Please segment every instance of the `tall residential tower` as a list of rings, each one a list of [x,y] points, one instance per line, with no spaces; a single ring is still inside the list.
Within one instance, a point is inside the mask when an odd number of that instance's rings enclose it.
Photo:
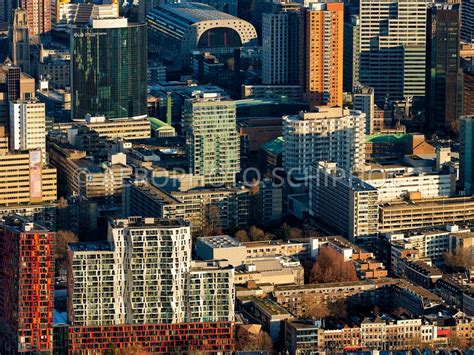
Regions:
[[[1,354],[26,353],[53,353],[53,316],[54,294],[54,245],[55,235],[44,228],[34,224],[19,216],[10,216],[0,224],[0,282],[1,286],[0,291],[0,350]]]
[[[183,109],[184,129],[186,137],[186,147],[190,171],[194,175],[204,176],[205,184],[209,186],[231,186],[235,184],[237,174],[240,170],[240,155],[239,151],[240,141],[236,126],[236,109],[235,102],[222,99],[218,93],[198,93],[192,97],[186,100]]]
[[[281,3],[277,11],[272,12],[266,12],[262,14],[262,80],[263,84],[273,85],[278,84],[294,85],[299,83],[299,16],[300,8],[292,3]]]
[[[344,9],[343,3],[310,3],[308,8],[303,10],[300,25],[300,82],[303,92],[303,96],[309,103],[311,109],[321,105],[336,106],[342,107],[343,101],[343,31],[344,21],[343,17]]]
[[[46,34],[50,32],[52,27],[51,20],[51,0],[19,0],[20,9],[21,8],[25,10],[27,14],[27,19],[30,35],[30,36],[34,36]]]

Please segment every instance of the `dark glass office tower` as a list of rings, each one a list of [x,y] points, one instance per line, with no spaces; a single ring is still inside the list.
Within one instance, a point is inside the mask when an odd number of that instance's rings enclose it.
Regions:
[[[72,119],[77,120],[83,120],[89,113],[92,117],[103,116],[108,119],[140,118],[146,116],[147,112],[147,35],[146,24],[128,23],[126,18],[108,19],[93,20],[91,25],[77,26],[72,29],[71,38]]]
[[[457,133],[459,129],[459,117],[461,113],[461,83],[459,51],[460,35],[460,9],[459,4],[433,4],[428,11],[427,24],[426,81],[426,128],[430,131],[449,131]]]

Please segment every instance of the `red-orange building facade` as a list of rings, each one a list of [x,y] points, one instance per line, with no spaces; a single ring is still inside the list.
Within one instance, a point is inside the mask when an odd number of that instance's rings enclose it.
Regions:
[[[27,14],[27,20],[29,31],[29,36],[40,35],[45,34],[50,32],[52,27],[52,7],[51,0],[20,0],[19,4],[21,8],[26,10]]]
[[[53,351],[53,317],[54,295],[54,234],[22,219],[17,219],[11,223],[0,225],[0,353],[44,352]]]
[[[311,108],[324,105],[333,106],[342,106],[343,102],[343,26],[344,3],[340,3],[312,4],[310,8],[303,10],[300,25],[300,31],[301,37],[300,46],[300,80],[303,90],[303,96],[308,102]]]
[[[474,115],[474,64],[469,69],[465,69],[463,73],[463,106],[462,115]]]
[[[140,352],[147,353],[163,353],[167,354],[184,353],[234,352],[234,322],[204,322],[199,323],[154,324],[132,324],[101,326],[70,326],[69,331],[69,346],[68,353],[72,355],[81,355],[90,351],[100,353],[112,349],[135,349]]]

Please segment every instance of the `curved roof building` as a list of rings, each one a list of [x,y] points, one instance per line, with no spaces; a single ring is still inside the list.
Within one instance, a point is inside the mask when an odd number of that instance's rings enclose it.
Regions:
[[[190,2],[172,4],[164,4],[152,10],[147,17],[149,32],[149,42],[150,50],[159,54],[162,60],[168,63],[176,63],[176,53],[180,54],[179,65],[186,65],[192,50],[204,50],[212,52],[213,54],[230,53],[236,48],[257,45],[257,34],[253,25],[239,18],[217,10],[209,5]]]

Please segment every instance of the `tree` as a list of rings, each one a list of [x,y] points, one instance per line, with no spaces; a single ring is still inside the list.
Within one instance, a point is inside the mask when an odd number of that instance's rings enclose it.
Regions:
[[[329,303],[328,307],[329,311],[329,315],[336,318],[346,319],[348,315],[347,304],[346,300],[344,299],[339,299]]]
[[[244,229],[239,229],[241,230],[236,231],[234,235],[234,238],[240,242],[246,242],[250,241],[248,234]]]
[[[78,242],[78,238],[73,232],[64,230],[59,230],[56,232],[55,243],[55,255],[56,273],[59,274],[61,270],[65,270],[67,266],[67,256],[68,244],[74,243]]]
[[[354,264],[349,261],[345,261],[342,255],[330,247],[322,247],[316,261],[312,268],[310,278],[310,283],[326,283],[333,282],[354,281],[358,281],[357,273]]]
[[[252,196],[256,196],[259,193],[260,189],[260,185],[256,178],[253,178],[252,182],[249,189]]]
[[[202,233],[205,236],[222,235],[223,233],[222,229],[220,226],[220,210],[218,205],[210,204],[205,207],[204,221]]]
[[[293,227],[289,226],[287,223],[283,223],[276,233],[278,237],[285,240],[302,238],[303,237],[303,233],[300,229]]]
[[[306,238],[315,238],[320,236],[320,234],[315,228],[315,227],[308,224],[304,224],[303,227],[303,236]]]
[[[242,345],[238,344],[237,345],[238,350],[243,351],[250,351],[265,350],[272,354],[273,346],[272,340],[269,334],[265,331],[261,330],[256,337],[252,337],[247,343]]]
[[[305,317],[320,319],[321,318],[325,318],[330,315],[330,311],[322,295],[309,294],[305,294],[301,300],[304,306],[303,315]]]
[[[252,226],[249,231],[248,234],[250,240],[253,241],[263,241],[271,239],[269,235],[267,234],[261,229],[255,226]]]
[[[460,267],[469,268],[474,266],[474,259],[471,248],[459,248],[451,252],[445,253],[444,257],[444,261],[447,266],[456,267]]]
[[[301,301],[304,305],[303,314],[304,317],[307,317],[319,319],[331,317],[345,319],[348,314],[346,301],[342,299],[331,300],[325,301],[324,296],[319,294],[307,294],[302,297]]]
[[[396,308],[392,311],[393,314],[397,316],[401,316],[405,314],[409,314],[408,310],[405,308],[400,306]]]

